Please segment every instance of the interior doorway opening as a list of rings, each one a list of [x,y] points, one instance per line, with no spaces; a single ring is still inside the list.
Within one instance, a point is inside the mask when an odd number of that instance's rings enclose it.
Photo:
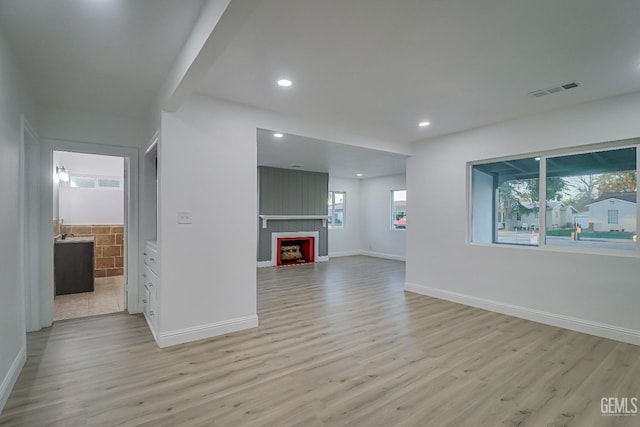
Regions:
[[[91,154],[67,151],[53,151],[53,218],[52,229],[54,241],[54,306],[53,321],[126,311],[127,307],[124,276],[126,267],[125,245],[126,227],[125,167],[127,163],[123,157]]]

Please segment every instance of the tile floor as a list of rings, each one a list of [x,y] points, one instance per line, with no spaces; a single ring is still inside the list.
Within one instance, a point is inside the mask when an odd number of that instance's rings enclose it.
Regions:
[[[54,300],[54,321],[123,311],[124,305],[123,276],[113,276],[115,277],[95,278],[94,287],[94,292],[90,292],[74,294],[56,296]]]

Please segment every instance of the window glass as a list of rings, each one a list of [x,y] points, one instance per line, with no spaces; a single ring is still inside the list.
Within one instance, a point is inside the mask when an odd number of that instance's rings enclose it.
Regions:
[[[636,148],[633,147],[546,158],[547,186],[553,189],[554,197],[547,201],[546,232],[546,245],[555,245],[627,250],[635,250],[636,229],[637,181]]]
[[[392,190],[392,207],[391,224],[391,228],[397,230],[402,230],[406,229],[407,221],[407,198],[406,190]]]
[[[98,180],[98,186],[102,188],[120,188],[120,184],[121,180],[117,179],[102,178]]]
[[[474,165],[472,169],[472,241],[483,243],[496,243],[526,245],[535,245],[539,243],[538,237],[539,225],[539,158],[524,158],[498,162]]]
[[[95,188],[96,184],[96,180],[94,177],[78,176],[70,176],[70,186],[73,188]]]
[[[345,212],[346,192],[329,192],[328,209],[328,216],[329,214],[328,223],[330,228],[343,228],[345,220]]]

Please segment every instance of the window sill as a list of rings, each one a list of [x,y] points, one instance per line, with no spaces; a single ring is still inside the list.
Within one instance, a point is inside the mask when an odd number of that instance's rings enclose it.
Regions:
[[[560,246],[540,245],[521,245],[511,244],[487,243],[467,242],[470,246],[499,248],[511,250],[523,250],[549,252],[570,254],[607,256],[629,258],[640,258],[640,252],[636,251],[616,250],[603,250],[584,248],[573,248]]]

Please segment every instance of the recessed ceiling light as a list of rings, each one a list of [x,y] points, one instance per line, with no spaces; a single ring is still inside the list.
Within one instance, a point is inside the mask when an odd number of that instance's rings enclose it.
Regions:
[[[430,125],[430,122],[428,121],[423,121],[419,123],[418,126],[422,127],[426,127]]]
[[[287,79],[281,79],[277,81],[277,84],[282,87],[289,87],[292,85],[292,81]]]
[[[283,138],[284,135],[281,133],[275,133],[272,135],[276,138]]]
[[[361,173],[357,173],[356,175],[357,177],[361,177],[364,175]]]
[[[539,157],[535,157],[536,162],[537,161],[540,161],[542,159]]]

